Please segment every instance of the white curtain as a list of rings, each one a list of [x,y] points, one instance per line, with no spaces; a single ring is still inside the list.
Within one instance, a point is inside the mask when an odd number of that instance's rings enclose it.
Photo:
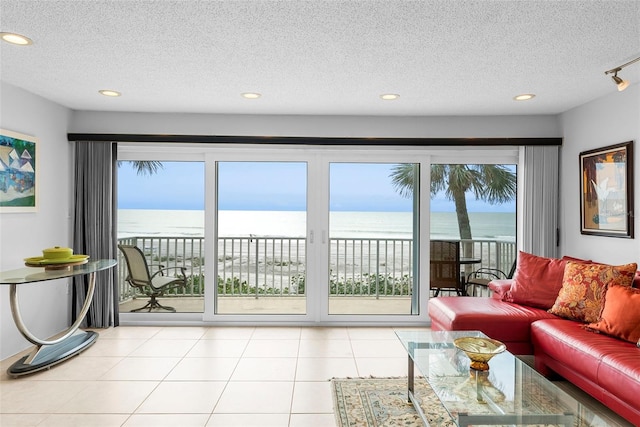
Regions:
[[[557,257],[558,247],[559,173],[559,146],[525,146],[524,151],[524,169],[522,182],[524,186],[522,211],[523,225],[522,250],[536,255],[548,257]]]
[[[116,144],[112,142],[94,142],[80,141],[75,143],[75,155],[74,194],[75,200],[73,236],[73,244],[74,252],[90,255],[94,259],[117,259],[115,193]],[[92,303],[81,327],[105,328],[118,325],[118,297],[117,268],[96,272],[96,286]],[[72,317],[75,318],[85,299],[88,283],[88,276],[73,276],[73,292]]]

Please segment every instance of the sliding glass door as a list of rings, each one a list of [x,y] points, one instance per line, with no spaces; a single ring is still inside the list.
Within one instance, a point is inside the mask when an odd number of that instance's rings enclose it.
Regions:
[[[259,314],[278,315],[305,314],[307,303],[305,288],[306,282],[306,247],[307,167],[305,162],[255,161],[249,162],[223,161],[217,163],[217,207],[215,215],[217,222],[217,265],[216,314],[255,315]]]
[[[328,306],[330,315],[407,315],[414,314],[413,296],[418,293],[416,262],[418,219],[417,189],[419,165],[411,163],[344,163],[332,162],[329,166],[330,195],[329,204],[329,259]]]
[[[167,161],[145,160],[146,161],[119,161],[118,176],[118,231],[118,244],[133,245],[141,249],[149,266],[150,274],[180,274],[184,270],[187,275],[187,286],[164,292],[158,299],[161,305],[173,308],[175,312],[161,308],[137,311],[151,298],[137,288],[130,286],[126,280],[127,273],[123,256],[119,252],[119,296],[120,312],[141,315],[145,313],[162,314],[185,313],[200,313],[204,311],[205,278],[204,261],[205,218],[204,203],[205,168],[203,161]]]
[[[431,264],[431,296],[466,293],[477,296],[487,296],[491,293],[484,284],[494,278],[506,278],[510,273],[517,257],[516,236],[516,211],[517,177],[515,164],[464,164],[456,162],[431,164],[431,209],[430,216]],[[441,257],[440,249],[445,243],[458,245],[458,259],[454,260],[458,265],[457,269],[442,276],[436,275],[436,266],[447,263]]]
[[[495,267],[509,271],[515,252],[515,214],[512,200],[507,211],[490,202],[485,211],[476,212],[475,194],[465,194],[471,235],[461,233],[465,217],[443,187],[438,189],[440,165],[504,165],[515,173],[518,149],[479,148],[472,150],[392,147],[248,147],[165,146],[118,148],[122,161],[161,162],[165,167],[152,174],[137,176],[134,169],[120,167],[120,217],[118,233],[121,239],[136,239],[144,248],[150,263],[187,266],[189,288],[167,303],[177,308],[177,313],[132,313],[128,311],[146,303],[143,295],[132,295],[125,281],[126,269],[120,268],[121,295],[132,308],[121,306],[121,321],[160,320],[219,322],[336,323],[427,323],[430,279],[430,239],[460,240],[463,257],[478,260],[476,264],[465,264],[460,272],[463,277],[478,267]]]

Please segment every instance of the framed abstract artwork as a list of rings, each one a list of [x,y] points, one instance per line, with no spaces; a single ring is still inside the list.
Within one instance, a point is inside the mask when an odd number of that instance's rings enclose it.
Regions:
[[[585,234],[626,238],[634,238],[633,173],[633,141],[587,151],[581,152],[579,156],[581,176],[580,180],[581,188],[581,233]]]
[[[38,159],[37,152],[38,139],[34,137],[6,130],[0,128],[0,212],[35,212],[37,208],[37,174],[38,170],[37,163]]]

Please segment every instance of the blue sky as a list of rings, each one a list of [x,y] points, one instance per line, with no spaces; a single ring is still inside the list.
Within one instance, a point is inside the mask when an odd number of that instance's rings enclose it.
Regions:
[[[219,208],[225,210],[306,210],[307,193],[306,163],[301,162],[224,162],[219,164]],[[137,175],[129,162],[122,162],[118,170],[118,208],[123,209],[168,209],[203,210],[205,189],[204,162],[163,162],[164,167],[152,176]],[[373,164],[331,163],[330,210],[335,211],[412,211],[412,200],[400,196],[391,184],[390,175],[393,164]],[[470,195],[467,199],[469,212],[515,212],[515,202],[496,206],[477,201]],[[441,195],[431,200],[431,210],[439,212],[454,212],[453,204]]]

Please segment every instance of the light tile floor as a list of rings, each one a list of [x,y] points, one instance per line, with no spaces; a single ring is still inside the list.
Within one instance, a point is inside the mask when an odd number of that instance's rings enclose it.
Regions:
[[[275,327],[135,327],[127,326],[98,331],[101,336],[92,347],[70,360],[45,371],[14,379],[6,376],[6,369],[17,357],[2,361],[0,384],[0,425],[7,426],[202,426],[305,426],[335,426],[329,379],[333,377],[406,376],[406,355],[392,328],[333,327],[329,328]]]
[[[126,326],[99,331],[100,337],[93,346],[76,357],[49,370],[12,380],[6,374],[6,369],[18,356],[0,362],[0,426],[5,427],[16,426],[63,427],[161,426],[237,426],[328,427],[335,426],[329,379],[335,377],[405,376],[407,367],[406,354],[391,328],[352,327],[140,327]]]

